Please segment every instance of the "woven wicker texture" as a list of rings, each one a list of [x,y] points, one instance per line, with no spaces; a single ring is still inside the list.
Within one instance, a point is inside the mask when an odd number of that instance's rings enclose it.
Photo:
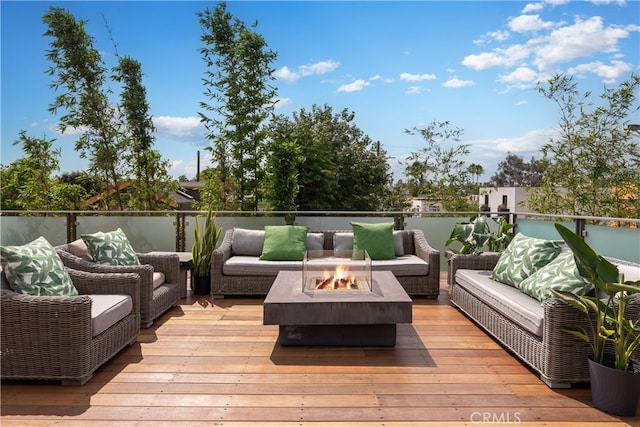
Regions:
[[[96,369],[125,347],[136,342],[140,329],[139,309],[140,305],[139,275],[135,274],[95,274],[69,269],[74,285],[81,295],[74,297],[47,297],[18,294],[10,290],[1,289],[1,322],[0,330],[2,379],[59,380],[64,384],[81,385],[90,379]],[[91,316],[91,298],[86,294],[123,294],[130,295],[134,304],[132,312],[96,337],[92,337]]]
[[[450,290],[452,303],[467,315],[504,346],[539,373],[542,379],[551,387],[564,387],[574,383],[589,382],[587,358],[591,352],[589,345],[561,330],[562,326],[584,326],[588,331],[589,326],[584,314],[556,298],[552,298],[544,302],[544,322],[542,338],[525,330],[500,313],[490,307],[456,283],[452,283]],[[450,277],[455,278],[455,270],[460,269],[491,270],[497,261],[498,255],[485,256],[453,256],[449,261]],[[636,316],[640,313],[640,295],[636,295],[627,309],[631,315]],[[611,260],[620,263],[636,265],[627,261]],[[640,356],[639,350],[635,356]]]
[[[100,264],[85,260],[72,254],[67,244],[56,247],[58,253],[66,266],[73,269],[96,273],[137,273],[140,277],[140,307],[141,325],[145,328],[149,327],[158,316],[167,310],[177,305],[180,297],[179,268],[179,258],[177,254],[147,254],[141,253],[137,254],[141,264],[136,266],[115,266]],[[153,286],[153,271],[162,272],[165,276],[165,283],[154,290]]]
[[[223,274],[223,265],[232,255],[231,246],[233,230],[227,230],[221,244],[213,253],[211,269],[211,294],[216,295],[247,295],[266,296],[276,276],[231,276]],[[400,276],[396,278],[410,296],[416,296],[437,297],[439,293],[440,260],[440,252],[429,245],[422,230],[405,230],[403,237],[404,250],[406,254],[414,254],[429,263],[429,275],[405,276]],[[325,240],[324,249],[329,250],[333,249],[333,235],[337,232],[350,232],[350,230],[323,230]]]

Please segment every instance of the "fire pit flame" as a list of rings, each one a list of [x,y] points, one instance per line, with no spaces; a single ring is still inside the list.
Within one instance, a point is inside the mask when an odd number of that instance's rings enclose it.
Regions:
[[[315,288],[316,290],[349,289],[358,289],[358,287],[355,276],[349,276],[346,267],[338,265],[333,275],[326,270],[323,278],[316,279]]]

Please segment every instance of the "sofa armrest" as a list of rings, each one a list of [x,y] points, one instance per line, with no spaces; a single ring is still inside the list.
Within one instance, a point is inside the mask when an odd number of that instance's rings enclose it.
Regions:
[[[57,251],[65,266],[70,269],[83,271],[91,273],[134,273],[139,275],[140,299],[142,305],[146,307],[153,298],[153,266],[146,264],[126,266],[114,266],[87,261],[68,252],[62,249],[58,249]]]
[[[1,293],[1,333],[3,365],[6,358],[17,363],[59,363],[59,360],[76,360],[90,344],[92,339],[91,318],[92,299],[87,295],[63,297],[35,296],[16,293],[12,291],[3,289]]]
[[[417,256],[425,261],[429,264],[429,276],[435,276],[437,280],[439,280],[440,272],[440,251],[430,246],[424,235],[423,231],[419,229],[412,230],[413,234],[415,250]]]
[[[223,273],[223,265],[232,255],[231,241],[232,242],[233,229],[227,230],[221,243],[212,253],[210,270],[210,274],[212,282],[221,281]]]
[[[80,294],[105,294],[128,295],[132,298],[134,312],[140,313],[140,276],[135,273],[92,273],[71,269],[67,269],[74,285]]]
[[[455,274],[458,269],[479,270],[493,270],[499,259],[501,254],[496,252],[486,252],[480,255],[454,254],[448,259],[448,284],[450,285],[454,284]]]
[[[178,255],[174,253],[159,254],[157,253],[138,253],[137,255],[141,264],[147,264],[152,266],[155,271],[163,273],[165,277],[165,281],[168,283],[178,283],[179,281],[180,260]]]

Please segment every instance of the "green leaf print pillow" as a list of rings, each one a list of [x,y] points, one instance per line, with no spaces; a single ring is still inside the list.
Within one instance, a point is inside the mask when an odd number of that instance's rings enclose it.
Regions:
[[[66,269],[55,249],[43,236],[23,246],[0,246],[0,263],[12,290],[18,293],[40,296],[74,296],[79,295]]]
[[[518,287],[522,281],[531,275],[536,271],[550,262],[560,253],[562,241],[554,241],[531,237],[518,233],[513,239],[500,257],[490,276],[493,280],[513,286]]]
[[[96,263],[112,265],[139,265],[140,263],[137,256],[124,232],[120,228],[111,232],[99,232],[92,234],[82,234],[81,237],[85,242],[93,258]]]

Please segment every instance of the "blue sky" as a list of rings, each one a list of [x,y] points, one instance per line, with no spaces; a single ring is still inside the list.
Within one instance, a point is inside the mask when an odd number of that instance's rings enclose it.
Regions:
[[[424,126],[433,121],[447,121],[464,130],[462,142],[470,145],[471,153],[465,161],[483,165],[487,180],[509,152],[525,158],[540,157],[539,149],[555,132],[559,118],[556,106],[539,94],[535,84],[558,73],[575,74],[580,90],[600,94],[604,86],[614,86],[640,71],[640,4],[636,1],[575,1],[552,0],[532,2],[504,1],[312,2],[228,1],[228,11],[249,25],[258,20],[257,30],[278,57],[274,64],[278,94],[277,113],[287,115],[327,104],[337,113],[346,108],[355,113],[355,124],[387,151],[396,178],[401,178],[401,159],[425,146],[421,137],[404,134],[405,129]],[[199,53],[201,29],[195,12],[216,8],[216,2],[184,1],[98,1],[46,2],[1,0],[1,163],[6,165],[22,156],[21,147],[12,145],[23,129],[31,136],[53,139],[61,150],[60,172],[86,169],[87,163],[73,150],[76,135],[69,131],[62,136],[57,129],[57,119],[47,111],[56,94],[45,71],[50,65],[44,56],[50,42],[41,19],[51,5],[67,8],[78,19],[87,21],[86,27],[108,68],[116,64],[114,41],[119,55],[128,55],[141,62],[151,111],[157,131],[156,147],[171,164],[171,174],[195,177],[197,150],[201,151],[202,167],[207,166],[204,130],[198,119],[199,102],[206,101],[201,80],[206,69]],[[628,119],[640,124],[638,113]]]

